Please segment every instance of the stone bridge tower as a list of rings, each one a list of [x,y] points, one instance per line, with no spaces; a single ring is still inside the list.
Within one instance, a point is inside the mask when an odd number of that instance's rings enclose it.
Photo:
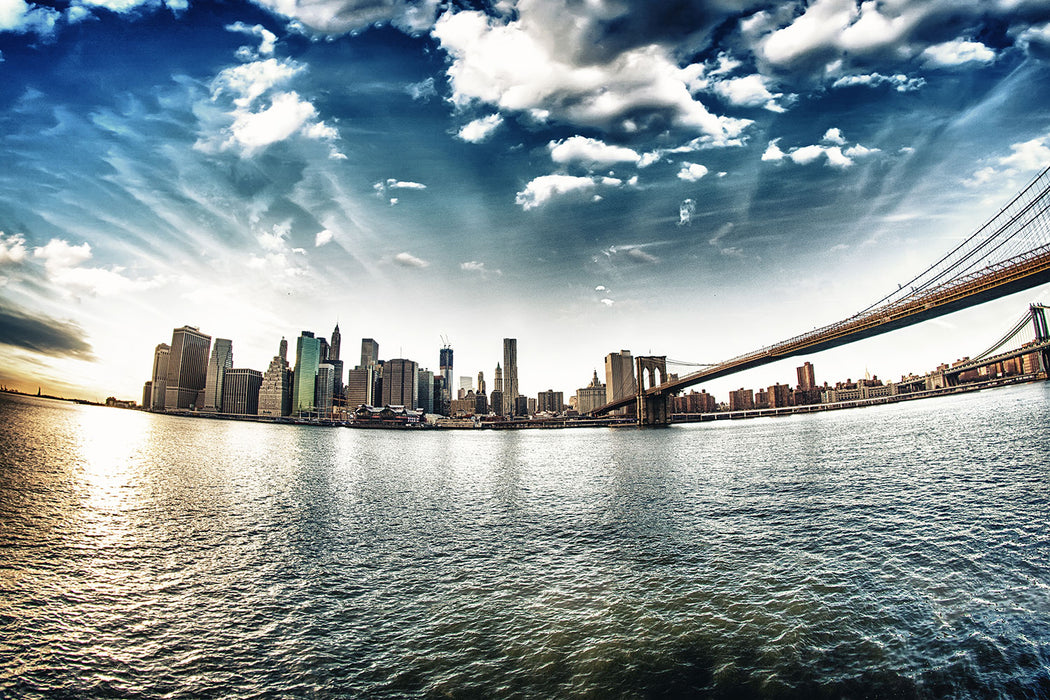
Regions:
[[[667,381],[666,356],[640,356],[635,358],[637,384],[636,415],[639,426],[662,426],[669,425],[671,414],[671,395],[666,393],[645,394],[647,390],[660,385]]]

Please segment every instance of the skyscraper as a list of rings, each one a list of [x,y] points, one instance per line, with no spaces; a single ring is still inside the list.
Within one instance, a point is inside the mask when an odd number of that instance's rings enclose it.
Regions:
[[[420,369],[418,372],[418,403],[417,407],[427,413],[434,414],[434,376],[433,372],[426,369]]]
[[[418,366],[416,362],[400,358],[386,361],[383,366],[383,375],[382,392],[384,405],[400,405],[413,410],[417,408],[418,402]]]
[[[814,366],[808,360],[804,365],[797,368],[798,383],[800,388],[803,390],[808,390],[816,387]]]
[[[486,386],[483,373],[482,371],[479,371],[477,377],[477,385],[478,385],[476,393],[480,395],[487,395]]]
[[[329,357],[330,360],[340,360],[341,340],[341,334],[337,323],[332,333],[330,346]]]
[[[240,415],[256,415],[258,411],[259,398],[263,375],[258,370],[250,369],[239,369],[229,368],[225,373],[221,402],[223,412]]]
[[[440,349],[440,370],[444,380],[445,389],[451,394],[446,398],[451,399],[451,395],[453,383],[452,375],[453,369],[453,349],[447,344]]]
[[[605,357],[606,391],[606,402],[610,403],[621,399],[635,396],[637,392],[634,370],[634,360],[629,350],[623,350],[619,353],[611,353]]]
[[[606,385],[600,382],[595,369],[593,374],[591,383],[586,387],[578,389],[576,394],[577,398],[577,409],[580,414],[587,414],[603,405],[607,402],[606,389]]]
[[[378,362],[379,352],[379,344],[373,338],[363,338],[361,346],[361,355],[360,368],[366,368],[374,365]]]
[[[168,344],[161,343],[156,346],[153,367],[151,391],[151,399],[150,406],[145,407],[155,411],[160,411],[164,409],[165,405],[165,392],[170,349]]]
[[[503,399],[504,395],[503,388],[503,376],[501,364],[497,363],[494,375],[494,385],[493,394],[490,398],[490,409],[498,415],[504,415],[504,408]]]
[[[517,364],[517,343],[515,338],[503,338],[503,353],[504,357],[503,368],[503,389],[505,414],[515,413],[515,401],[519,394]]]
[[[258,398],[258,415],[277,417],[290,415],[291,409],[292,381],[292,374],[287,362],[287,341],[282,338],[278,355],[274,356],[267,371],[263,376]]]
[[[373,405],[374,401],[373,387],[375,379],[374,374],[376,365],[365,367],[358,367],[349,371],[345,391],[346,406],[350,409],[355,409],[361,405]]]
[[[320,342],[310,331],[303,331],[297,340],[296,355],[296,361],[293,374],[292,415],[312,412],[314,405],[316,376],[320,362]]]
[[[164,405],[165,410],[188,409],[196,407],[198,393],[205,389],[209,349],[211,344],[211,336],[201,333],[197,327],[186,326],[174,329],[169,354],[166,378]]]
[[[316,412],[322,417],[330,417],[333,406],[334,378],[335,371],[333,365],[327,362],[319,364],[315,384],[315,389],[314,404]]]
[[[208,365],[206,380],[204,405],[200,408],[205,411],[215,412],[223,410],[222,403],[224,374],[233,367],[232,348],[232,340],[216,337]]]

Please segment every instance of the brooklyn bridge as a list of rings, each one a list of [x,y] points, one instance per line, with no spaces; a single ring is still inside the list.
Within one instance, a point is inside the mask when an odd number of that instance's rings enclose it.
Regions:
[[[685,388],[805,353],[815,353],[932,319],[1048,282],[1050,277],[1050,167],[1046,169],[987,222],[920,274],[861,311],[845,319],[679,377],[669,376],[667,356],[643,356],[634,358],[637,394],[608,403],[592,412],[592,416],[634,405],[639,425],[664,425],[670,421],[670,398]],[[1027,352],[1040,351],[1044,372],[1050,364],[1050,337],[1042,307],[1033,307],[1030,313],[1034,340]]]

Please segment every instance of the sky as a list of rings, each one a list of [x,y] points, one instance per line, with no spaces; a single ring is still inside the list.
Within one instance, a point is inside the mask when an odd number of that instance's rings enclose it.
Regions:
[[[44,3],[0,0],[0,382],[9,387],[98,400],[111,395],[138,400],[152,369],[153,348],[183,324],[233,341],[234,366],[265,370],[280,341],[308,329],[326,338],[339,323],[346,365],[355,365],[364,336],[378,340],[382,359],[406,357],[436,372],[443,338],[455,349],[455,377],[484,373],[490,387],[505,336],[518,338],[519,387],[524,394],[585,387],[607,353],[623,349],[695,363],[714,363],[852,315],[920,272],[986,221],[1050,161],[1050,0],[822,0],[776,3],[741,0],[511,0],[464,2],[385,0],[80,0]],[[820,383],[871,374],[888,380],[982,351],[1034,301],[1050,302],[1046,285],[874,339],[721,380],[708,391],[796,382],[794,367],[810,359]]]

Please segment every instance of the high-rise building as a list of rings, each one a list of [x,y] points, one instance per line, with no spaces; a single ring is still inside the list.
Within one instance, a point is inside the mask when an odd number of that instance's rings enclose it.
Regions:
[[[797,368],[798,382],[799,389],[806,390],[814,389],[816,385],[814,367],[808,360],[804,365]]]
[[[517,341],[513,338],[503,338],[503,382],[504,404],[510,414],[522,415],[515,410],[515,402],[519,394],[517,359]]]
[[[434,376],[433,372],[426,369],[420,369],[418,372],[418,408],[426,414],[430,414],[434,413]]]
[[[292,410],[293,415],[311,412],[314,408],[315,390],[316,377],[320,363],[320,343],[313,333],[308,331],[303,331],[297,340],[296,359],[293,375]]]
[[[477,389],[476,393],[479,395],[487,395],[486,386],[484,376],[482,371],[479,371],[477,377]]]
[[[345,394],[346,406],[350,409],[355,409],[362,405],[374,405],[373,393],[375,365],[364,367],[358,367],[348,372]]]
[[[170,349],[168,344],[161,343],[156,346],[154,357],[150,405],[145,407],[151,410],[160,411],[165,408],[165,392]]]
[[[785,384],[776,384],[767,389],[769,408],[781,408],[791,405],[791,390],[789,386]]]
[[[328,360],[340,360],[341,342],[341,335],[338,324],[338,321],[332,333]]]
[[[198,328],[189,326],[174,329],[170,347],[166,377],[164,406],[165,410],[191,409],[198,407],[198,395],[205,389],[208,358],[211,342],[211,336],[201,333]]]
[[[634,362],[630,350],[623,350],[618,353],[611,353],[605,357],[606,391],[606,402],[610,403],[622,399],[635,396],[637,392],[634,370]]]
[[[225,373],[233,367],[232,346],[232,340],[216,337],[212,350],[207,371],[204,402],[202,410],[211,412],[222,411],[223,383]]]
[[[606,389],[606,385],[600,382],[595,369],[593,374],[591,383],[586,387],[578,389],[576,394],[577,398],[577,409],[580,414],[587,414],[607,403]]]
[[[447,344],[440,349],[439,358],[440,371],[443,378],[443,384],[444,392],[442,396],[442,401],[446,403],[454,399],[453,392],[453,349]]]
[[[399,358],[386,361],[383,366],[383,383],[382,388],[383,404],[391,406],[400,405],[407,409],[416,410],[418,402],[418,366],[416,362]]]
[[[497,363],[494,374],[494,389],[490,401],[490,407],[492,411],[498,415],[505,415],[506,413],[503,401],[504,396],[503,387],[504,389],[503,374],[501,364]]]
[[[335,380],[335,370],[333,366],[330,362],[324,362],[319,364],[315,384],[314,408],[320,417],[329,417],[332,411]]]
[[[519,395],[513,400],[513,411],[512,415],[516,417],[523,417],[535,413],[535,400],[528,397]],[[530,403],[532,404],[531,409],[530,408]]]
[[[366,368],[377,364],[379,357],[379,346],[378,342],[371,338],[363,338],[361,345],[361,355],[360,368]]]
[[[729,411],[748,410],[755,408],[754,394],[752,390],[743,388],[729,393]]]
[[[258,409],[258,415],[277,417],[290,415],[291,411],[292,381],[292,374],[287,361],[287,341],[282,337],[278,355],[274,356],[266,372],[263,376],[259,392]]]
[[[542,412],[559,413],[563,410],[563,392],[548,389],[547,391],[539,393],[536,400],[536,413]]]
[[[152,380],[149,380],[144,383],[142,399],[141,405],[143,408],[148,410],[152,402]]]
[[[240,415],[258,415],[260,392],[263,376],[258,370],[233,368],[226,370],[223,382],[223,392],[221,400],[222,410],[225,413]]]
[[[469,376],[459,376],[459,389],[457,398],[464,398],[467,392],[473,391],[473,379]]]

